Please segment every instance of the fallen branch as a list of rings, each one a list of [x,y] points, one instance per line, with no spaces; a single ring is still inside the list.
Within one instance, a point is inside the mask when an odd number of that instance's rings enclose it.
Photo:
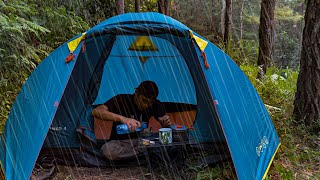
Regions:
[[[282,109],[272,106],[265,104],[264,104],[268,110],[272,110],[281,111]]]

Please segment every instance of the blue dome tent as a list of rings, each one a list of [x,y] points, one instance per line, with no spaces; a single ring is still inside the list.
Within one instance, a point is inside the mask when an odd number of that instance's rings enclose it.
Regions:
[[[275,154],[280,144],[275,128],[265,107],[257,92],[244,74],[231,58],[214,45],[181,23],[167,16],[157,13],[129,13],[110,18],[84,33],[77,36],[60,46],[47,57],[34,71],[25,83],[17,97],[7,120],[4,131],[0,138],[0,165],[7,179],[29,179],[42,146],[57,148],[70,147],[80,147],[80,141],[77,132],[82,114],[86,111],[87,106],[91,104],[101,104],[117,94],[132,93],[142,80],[153,80],[159,87],[159,98],[161,102],[187,104],[196,107],[197,112],[191,135],[200,143],[222,141],[227,143],[239,179],[261,179],[265,177]]]

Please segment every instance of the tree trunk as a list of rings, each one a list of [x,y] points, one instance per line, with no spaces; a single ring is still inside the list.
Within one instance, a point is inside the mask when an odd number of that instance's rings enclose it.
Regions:
[[[226,4],[225,21],[225,25],[224,38],[224,42],[227,48],[228,43],[228,39],[229,40],[231,35],[232,17],[232,0],[226,0]]]
[[[302,49],[302,44],[303,36],[304,22],[302,21],[300,21],[299,26],[300,26],[299,31],[302,32],[302,33],[298,33],[301,35],[297,38],[299,38],[299,49]],[[305,5],[303,1],[301,4],[301,15],[305,14]],[[300,52],[299,57],[301,57],[301,51],[300,50],[299,54]]]
[[[172,4],[172,10],[171,8],[172,12],[171,13],[173,17],[180,19],[178,17],[178,12],[177,14],[178,10],[177,12],[178,8],[178,3],[175,1],[173,1]]]
[[[157,0],[158,10],[158,12],[163,14],[168,15],[170,14],[170,0]]]
[[[135,0],[135,12],[139,12],[140,10],[140,0]]]
[[[243,58],[246,58],[246,54],[244,49],[243,46],[243,12],[244,10],[245,0],[242,0],[241,8],[240,13],[240,41],[241,45],[240,46],[240,50],[243,56]]]
[[[301,53],[300,66],[300,72],[298,77],[297,86],[297,90],[294,105],[294,115],[296,119],[301,120],[303,119],[306,125],[311,125],[320,119],[320,114],[320,12],[320,4],[319,0],[308,0],[307,5],[307,9],[305,15],[305,25],[303,33],[302,49]]]
[[[124,14],[124,0],[116,0],[116,8],[117,14]]]
[[[242,41],[243,37],[243,14],[245,1],[243,0],[242,1],[240,13],[240,38]]]
[[[222,40],[224,38],[225,30],[225,22],[226,8],[226,4],[225,0],[221,0],[222,9],[221,12],[221,20],[220,18],[221,22],[221,36]]]
[[[260,69],[258,74],[258,78],[260,79],[264,76],[266,72],[268,67],[270,66],[270,62],[272,58],[273,52],[274,36],[275,32],[274,23],[274,18],[275,4],[276,0],[262,0],[261,5],[260,23],[259,32],[259,49],[258,62],[258,66]]]

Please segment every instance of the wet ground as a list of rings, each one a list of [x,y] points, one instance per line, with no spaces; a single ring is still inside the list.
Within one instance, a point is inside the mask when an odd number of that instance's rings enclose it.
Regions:
[[[58,171],[54,178],[54,180],[95,180],[116,179],[147,179],[148,172],[147,168],[140,167],[112,168],[94,168],[78,167],[59,166]]]
[[[151,174],[146,166],[136,167],[131,167],[109,168],[96,168],[78,167],[58,166],[58,170],[56,174],[53,179],[54,180],[106,180],[111,179],[109,180],[120,179],[128,179],[132,180],[139,179],[151,179]],[[169,174],[158,169],[157,171],[157,168],[153,174],[152,179],[182,179],[192,174],[182,176],[175,174]]]

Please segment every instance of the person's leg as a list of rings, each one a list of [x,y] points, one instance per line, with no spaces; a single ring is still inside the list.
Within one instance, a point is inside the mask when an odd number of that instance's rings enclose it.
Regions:
[[[101,150],[104,156],[109,159],[112,160],[118,160],[135,156],[136,155],[141,152],[142,152],[140,148],[138,148],[138,140],[136,139],[129,139],[127,140],[113,140],[106,143],[101,147]]]
[[[123,151],[122,150],[122,146],[120,145],[120,141],[116,140],[112,140],[112,141],[107,142],[101,147],[101,151],[104,156],[108,159],[112,160],[116,160],[118,156],[119,152]]]

